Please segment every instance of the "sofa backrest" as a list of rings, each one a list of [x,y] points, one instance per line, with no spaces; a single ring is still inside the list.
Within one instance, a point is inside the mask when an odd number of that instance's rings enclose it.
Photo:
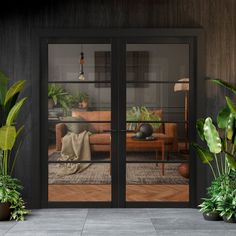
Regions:
[[[79,117],[85,120],[86,121],[111,121],[111,112],[109,111],[79,111],[76,110],[72,111],[72,117]],[[92,132],[102,132],[105,130],[110,130],[111,128],[111,124],[109,123],[89,123],[89,130]],[[164,125],[162,124],[159,128],[155,129],[154,128],[154,132],[159,133],[164,133]],[[160,110],[152,110],[162,119],[163,112],[159,109]]]

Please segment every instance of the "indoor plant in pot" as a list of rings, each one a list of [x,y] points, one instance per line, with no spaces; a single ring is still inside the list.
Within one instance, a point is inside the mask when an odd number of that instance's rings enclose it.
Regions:
[[[19,152],[22,142],[20,136],[25,126],[20,126],[16,123],[16,119],[19,112],[26,99],[27,98],[18,99],[19,95],[25,84],[24,80],[19,81],[15,83],[8,89],[8,77],[0,71],[0,210],[1,208],[0,220],[8,220],[9,218],[15,220],[24,220],[24,217],[29,211],[25,209],[25,204],[21,196],[20,189],[21,191],[22,187],[18,179],[12,177],[13,175],[14,168]]]
[[[88,105],[88,103],[89,95],[85,92],[79,92],[78,94],[79,108],[86,109],[87,109]]]
[[[202,147],[197,144],[192,144],[192,146],[204,164],[208,164],[212,172],[214,179],[211,185],[208,189],[208,198],[203,199],[203,203],[200,206],[202,212],[207,213],[208,217],[204,217],[210,220],[215,220],[220,219],[216,216],[224,216],[223,209],[225,205],[221,202],[227,201],[225,200],[229,198],[229,191],[224,191],[229,188],[229,181],[224,181],[231,175],[236,171],[236,160],[235,155],[236,147],[236,131],[235,127],[236,115],[236,107],[230,98],[226,96],[226,105],[219,113],[217,117],[217,121],[215,125],[210,117],[208,117],[205,119],[199,119],[196,126],[200,139],[204,142],[206,147]],[[229,84],[221,80],[211,80],[216,83],[224,86],[232,91],[236,94],[236,88]],[[235,177],[231,179],[234,183],[236,181]],[[235,217],[232,214],[231,217]]]

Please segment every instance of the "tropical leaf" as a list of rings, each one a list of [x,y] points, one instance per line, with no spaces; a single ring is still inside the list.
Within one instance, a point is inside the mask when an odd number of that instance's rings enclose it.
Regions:
[[[3,151],[11,150],[13,147],[15,143],[16,139],[16,128],[13,126],[4,126],[0,128],[0,149],[5,150]]]
[[[223,128],[223,129],[227,127],[229,118],[231,113],[231,112],[228,106],[224,107],[218,114],[217,119],[217,123],[219,128]]]
[[[236,94],[236,87],[229,83],[225,81],[218,79],[211,79],[212,82],[220,85],[226,88]]]
[[[15,120],[19,112],[19,111],[26,99],[27,98],[23,98],[13,106],[9,113],[7,118],[6,123],[7,126],[11,126]]]
[[[190,145],[194,148],[194,149],[198,157],[201,159],[202,163],[207,164],[212,161],[214,157],[213,158],[213,154],[210,151],[206,149],[201,147],[198,145],[194,143]]]
[[[203,142],[205,140],[203,126],[204,128],[204,119],[200,118],[202,119],[198,119],[196,124],[196,128],[199,136]]]
[[[211,118],[209,117],[205,119],[204,128],[204,136],[210,151],[211,152],[216,154],[221,152],[221,147],[222,147],[221,143],[221,139],[220,139],[218,131],[217,132],[216,128],[212,122]]]
[[[236,107],[232,100],[228,97],[226,95],[225,99],[226,97],[226,101],[229,108],[231,112],[234,116],[236,119]]]
[[[229,168],[235,171],[236,169],[236,162],[234,156],[227,152],[226,153],[225,152],[226,158]]]
[[[20,92],[23,88],[26,82],[26,80],[21,80],[17,82],[12,85],[7,92],[6,95],[4,103],[5,106],[7,104],[9,100],[11,100],[14,96],[15,95]]]
[[[22,131],[23,131],[25,126],[23,125],[17,130],[16,137],[18,137],[19,136]]]
[[[0,105],[3,105],[5,100],[5,98],[7,91],[7,86],[9,79],[4,73],[0,71]]]
[[[231,140],[232,140],[234,133],[234,121],[235,119],[233,114],[231,112],[227,123],[226,130],[226,134],[228,139]]]

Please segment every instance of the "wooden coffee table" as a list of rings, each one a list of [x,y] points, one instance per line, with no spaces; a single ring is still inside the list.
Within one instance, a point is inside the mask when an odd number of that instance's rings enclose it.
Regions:
[[[163,139],[145,140],[138,140],[128,136],[126,138],[126,150],[129,151],[141,151],[139,152],[146,151],[154,151],[156,155],[156,161],[158,161],[158,152],[161,151],[161,160],[164,161],[165,155],[165,142]],[[164,174],[164,163],[161,164],[161,170],[163,176]],[[158,165],[158,163],[155,164]]]

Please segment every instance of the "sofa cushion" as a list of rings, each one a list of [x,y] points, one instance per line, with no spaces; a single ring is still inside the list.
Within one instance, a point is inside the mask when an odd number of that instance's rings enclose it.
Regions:
[[[111,142],[111,134],[109,133],[100,133],[96,134],[91,134],[89,137],[90,144],[110,144]]]
[[[65,123],[67,130],[67,131],[78,134],[84,131],[84,130],[88,130],[88,124],[86,123]],[[69,122],[72,121],[83,121],[83,119],[78,117],[73,117],[67,116],[69,117],[60,117],[60,120],[63,121]]]

